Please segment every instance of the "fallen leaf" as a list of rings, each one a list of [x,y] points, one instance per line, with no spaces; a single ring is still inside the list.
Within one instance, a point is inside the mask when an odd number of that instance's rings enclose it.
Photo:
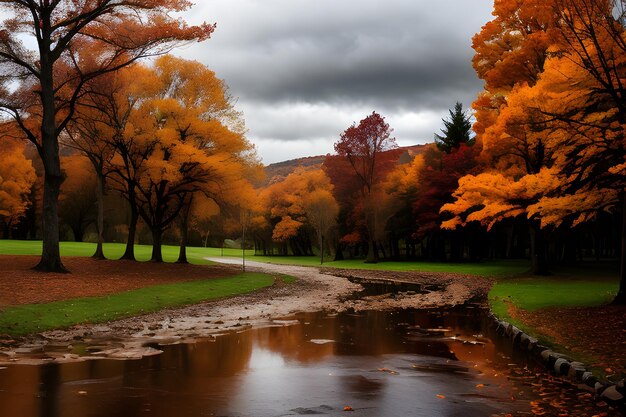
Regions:
[[[354,411],[354,409],[350,406],[344,406],[343,411]]]
[[[447,398],[445,396],[441,394],[437,394],[437,396],[436,394],[437,398],[443,399]]]

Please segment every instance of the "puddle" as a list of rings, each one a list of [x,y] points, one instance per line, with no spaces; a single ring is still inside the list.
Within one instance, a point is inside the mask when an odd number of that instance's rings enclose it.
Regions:
[[[435,291],[441,291],[444,287],[433,285],[425,285],[414,283],[410,283],[394,281],[380,280],[351,277],[348,281],[361,285],[363,289],[355,292],[347,299],[356,300],[361,299],[364,297],[372,297],[386,295],[393,297],[398,294],[403,293],[407,295],[424,294]]]
[[[542,398],[532,385],[550,376],[513,355],[508,344],[498,345],[491,340],[481,310],[464,308],[453,310],[342,313],[330,315],[323,313],[303,314],[273,322],[273,326],[242,331],[199,340],[194,343],[165,344],[151,343],[143,347],[156,351],[154,356],[125,360],[99,359],[68,363],[53,361],[40,365],[7,365],[0,373],[0,417],[138,417],[245,416],[264,417],[306,415],[345,415],[348,406],[355,416],[445,416],[449,417],[521,416],[531,415],[531,402]],[[98,345],[76,347],[87,355],[98,354]],[[575,400],[580,393],[572,388],[569,393]],[[589,410],[589,417],[606,410]]]

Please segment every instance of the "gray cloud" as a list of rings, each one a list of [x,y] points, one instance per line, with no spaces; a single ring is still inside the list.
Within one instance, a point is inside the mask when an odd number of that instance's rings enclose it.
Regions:
[[[203,61],[229,84],[245,113],[251,140],[269,143],[289,141],[328,143],[328,153],[339,133],[354,121],[358,121],[375,109],[388,117],[388,122],[397,121],[403,126],[395,131],[398,140],[431,140],[447,110],[458,100],[469,106],[482,85],[471,68],[471,38],[490,17],[492,0],[407,1],[403,0],[318,0],[314,1],[274,0],[208,0],[196,5],[185,17],[192,22],[217,21],[218,27],[213,39],[177,52],[182,56]],[[274,156],[262,152],[265,162],[274,161]]]

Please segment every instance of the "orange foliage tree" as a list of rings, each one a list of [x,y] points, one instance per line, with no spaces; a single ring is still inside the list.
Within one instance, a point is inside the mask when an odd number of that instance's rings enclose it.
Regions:
[[[0,99],[0,108],[19,125],[25,135],[37,148],[45,169],[43,209],[43,247],[42,256],[37,268],[44,271],[66,271],[61,261],[59,252],[58,197],[63,177],[60,163],[58,138],[73,116],[77,100],[83,94],[85,83],[103,74],[115,71],[143,57],[164,53],[182,42],[207,39],[214,29],[214,25],[189,26],[181,20],[170,17],[169,11],[181,11],[190,7],[191,3],[181,0],[130,0],[121,2],[112,0],[89,0],[78,2],[66,0],[24,1],[1,1],[0,6],[6,17],[0,25],[0,72],[3,83],[18,83],[20,88]],[[37,113],[36,123],[29,124],[26,119]],[[22,42],[25,36],[32,39],[32,43]],[[35,50],[29,50],[26,45],[37,45]]]
[[[180,59],[165,55],[156,61],[148,79],[154,84],[148,88],[149,94],[143,91],[143,98],[129,107],[129,115],[125,121],[123,134],[116,141],[117,156],[113,160],[115,171],[122,179],[128,200],[152,232],[153,244],[152,261],[162,261],[161,246],[162,234],[181,213],[182,238],[186,239],[191,204],[195,193],[201,193],[220,204],[227,201],[232,192],[258,164],[254,151],[243,135],[242,123],[223,82],[215,77],[214,73],[199,63]],[[185,242],[181,246],[180,262],[186,261]]]
[[[90,161],[82,153],[61,157],[62,168],[66,178],[62,185],[59,200],[59,215],[64,225],[69,226],[74,236],[74,241],[78,242],[82,242],[87,228],[97,222],[97,179]]]
[[[529,216],[529,208],[545,195],[554,192],[558,186],[551,170],[554,150],[550,142],[550,131],[546,129],[549,117],[532,106],[541,88],[536,86],[543,72],[555,34],[558,19],[553,1],[540,1],[503,0],[494,2],[494,19],[485,25],[472,41],[476,53],[472,62],[479,77],[485,80],[485,89],[473,104],[476,114],[475,132],[482,151],[483,174],[461,178],[458,189],[454,194],[456,201],[442,206],[442,212],[452,214],[454,218],[443,223],[441,227],[454,229],[459,223],[464,225],[469,221],[479,221],[491,228],[496,222],[508,217],[516,217],[522,215],[533,218],[531,224],[531,239],[533,267],[536,273],[547,274],[546,253],[539,215]],[[533,189],[525,189],[529,184],[535,184]]]
[[[20,142],[10,139],[0,138],[0,145],[2,148],[2,162],[0,165],[0,219],[6,231],[6,238],[10,233],[12,226],[24,215],[26,210],[30,203],[28,197],[31,189],[36,179],[35,171],[31,163],[24,155],[24,146]]]
[[[301,255],[310,255],[312,251],[309,233],[312,229],[316,231],[321,252],[323,240],[327,235],[329,229],[335,221],[338,209],[337,204],[332,194],[333,187],[326,173],[320,169],[307,170],[300,167],[281,181],[273,183],[261,191],[260,196],[268,217],[268,224],[272,224],[272,241],[283,243],[289,243],[294,254]]]

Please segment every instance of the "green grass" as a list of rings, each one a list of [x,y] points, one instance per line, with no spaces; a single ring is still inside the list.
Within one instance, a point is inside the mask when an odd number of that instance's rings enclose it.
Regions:
[[[472,263],[446,263],[419,261],[384,261],[374,264],[366,263],[361,259],[353,259],[349,260],[324,262],[323,267],[376,270],[399,271],[447,272],[453,273],[477,275],[489,277],[508,276],[517,275],[528,271],[529,267],[528,261],[521,260],[488,261]],[[285,256],[254,256],[252,260],[262,262],[281,264],[309,266],[320,266],[319,258],[310,256],[305,257]]]
[[[508,321],[513,320],[508,312],[508,306],[511,302],[515,307],[531,312],[539,309],[553,307],[574,307],[597,306],[610,302],[617,292],[619,283],[615,280],[607,279],[577,279],[534,277],[527,277],[517,279],[505,280],[495,283],[489,294],[492,311],[499,317]]]
[[[556,351],[567,354],[584,363],[595,363],[595,359],[591,353],[571,352],[567,346],[560,345],[552,338],[531,325],[511,316],[509,307],[530,312],[556,307],[561,308],[588,307],[600,306],[609,303],[617,293],[619,286],[618,275],[611,264],[604,265],[596,263],[578,265],[576,268],[563,269],[553,276],[548,277],[530,276],[496,280],[489,294],[489,300],[491,311],[499,318],[515,325],[531,336],[536,337],[540,342]],[[602,374],[603,368],[593,369]],[[563,322],[562,325],[566,327],[572,323]]]
[[[508,305],[513,305],[518,308],[531,312],[542,308],[559,307],[578,307],[597,306],[609,303],[617,293],[619,286],[619,276],[618,265],[613,261],[585,261],[569,267],[554,268],[552,276],[533,276],[526,274],[522,276],[497,279],[489,294],[491,308],[498,317],[507,320],[512,319],[508,313]]]
[[[284,284],[291,284],[295,283],[298,279],[295,277],[289,275],[281,274],[278,276]]]
[[[400,262],[392,261],[382,261],[376,264],[366,264],[362,259],[324,262],[323,267],[376,270],[405,271],[444,272],[497,277],[518,275],[529,270],[528,261],[522,260],[488,261],[473,263],[446,263],[415,261]],[[281,264],[320,267],[319,258],[314,256],[254,256],[254,251],[246,249],[246,259],[254,261]],[[240,258],[242,253],[240,249],[188,247],[187,253],[190,263],[199,264],[211,264],[204,257],[233,257]],[[0,255],[41,255],[41,241],[0,240]],[[97,247],[94,243],[60,242],[61,256],[91,256]],[[120,243],[104,243],[104,250],[105,256],[110,259],[120,259],[126,246]],[[152,247],[148,245],[135,245],[136,260],[145,261],[150,259]],[[163,245],[163,257],[166,262],[174,262],[178,257],[179,246],[173,246]]]
[[[42,241],[0,240],[0,255],[40,255],[42,250]],[[92,256],[96,248],[96,243],[74,242],[60,242],[61,256]],[[211,262],[205,260],[204,257],[218,257],[222,256],[222,248],[187,247],[187,254],[189,262],[195,264],[211,264]],[[112,259],[119,259],[125,251],[125,244],[119,243],[104,243],[104,253],[107,258]],[[135,245],[135,255],[137,260],[142,261],[147,261],[151,258],[152,245]],[[177,260],[180,247],[165,245],[162,247],[163,257],[166,262],[173,262]],[[232,257],[241,256],[241,250],[224,248],[223,255]],[[247,249],[246,256],[253,256],[253,251]]]
[[[34,304],[12,307],[0,312],[0,333],[20,336],[52,329],[62,328],[81,323],[98,323],[126,317],[139,315],[169,307],[175,307],[247,293],[273,285],[274,277],[268,274],[252,273],[245,273],[232,277],[152,286],[103,297],[80,298],[44,304]]]

